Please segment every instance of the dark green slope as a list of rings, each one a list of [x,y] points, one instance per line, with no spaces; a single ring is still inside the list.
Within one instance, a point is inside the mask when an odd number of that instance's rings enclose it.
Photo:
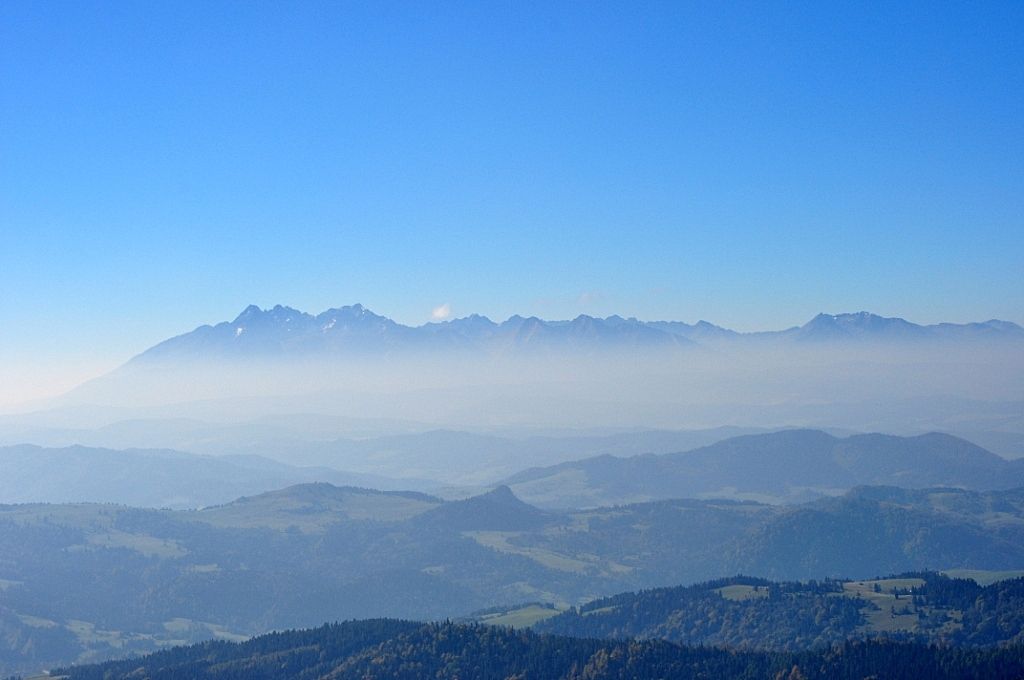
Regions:
[[[324,625],[318,628],[270,633],[239,643],[215,641],[156,652],[145,657],[55,670],[52,675],[69,676],[78,680],[106,680],[119,677],[172,678],[202,678],[268,680],[279,678],[309,679],[322,677],[331,671],[338,661],[419,628],[424,624],[398,620],[378,619]]]
[[[1024,648],[1015,647],[993,650],[970,650],[887,643],[850,643],[819,652],[798,653],[734,652],[714,649],[682,647],[659,641],[603,641],[552,636],[477,625],[427,624],[375,620],[328,625],[314,630],[288,632],[259,637],[241,644],[213,643],[169,650],[145,657],[91,666],[57,669],[53,672],[71,680],[267,680],[285,678],[300,680],[452,679],[597,680],[648,678],[854,678],[881,677],[897,680],[913,678],[1017,678],[1024,672]]]
[[[842,497],[795,507],[754,530],[732,549],[734,570],[775,578],[813,578],[945,568],[955,564],[971,564],[973,569],[1002,569],[1008,564],[1024,565],[1024,495],[1020,490],[980,493],[954,489],[910,491],[888,488],[858,489]]]
[[[883,637],[907,641],[974,646],[1024,643],[1024,577],[983,586],[969,580],[953,579],[931,571],[865,581],[839,581],[775,582],[749,577],[734,577],[691,586],[654,589],[602,598],[544,620],[532,626],[536,631],[580,637],[661,639],[683,644],[721,646],[735,649],[798,650],[819,649],[849,640]]]

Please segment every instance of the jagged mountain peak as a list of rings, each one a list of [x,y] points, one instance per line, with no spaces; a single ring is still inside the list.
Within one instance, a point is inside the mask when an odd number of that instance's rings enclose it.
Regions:
[[[885,317],[865,311],[817,315],[802,326],[777,332],[738,333],[703,320],[691,325],[680,321],[643,321],[614,314],[604,318],[581,314],[570,320],[552,321],[533,316],[513,315],[499,324],[478,313],[444,322],[406,326],[356,303],[329,309],[314,315],[280,304],[266,310],[250,304],[233,321],[203,326],[157,345],[139,356],[146,361],[174,359],[239,359],[275,356],[301,357],[312,356],[452,350],[490,353],[625,350],[684,347],[708,343],[807,340],[819,342],[1004,341],[1018,342],[1024,338],[1024,330],[1015,323],[997,320],[967,324],[946,323],[922,326],[898,317]]]
[[[324,311],[317,315],[317,318],[330,317],[362,318],[363,317],[386,318],[376,314],[359,303],[331,308]]]
[[[820,313],[797,330],[797,335],[803,339],[832,340],[847,338],[887,336],[891,338],[916,336],[921,338],[929,333],[925,327],[907,321],[898,317],[885,317],[865,311],[859,312],[832,314]]]
[[[240,313],[232,323],[237,324],[261,321],[286,322],[298,319],[308,319],[313,318],[308,314],[290,307],[278,304],[271,308],[267,309],[263,309],[256,305],[249,305]]]
[[[535,528],[544,524],[552,518],[550,514],[519,499],[507,485],[500,485],[485,493],[462,500],[450,501],[421,515],[417,519],[424,524],[454,526],[462,530],[500,530],[511,531]]]
[[[485,493],[475,497],[475,498],[492,502],[520,505],[518,504],[527,505],[516,496],[508,485],[502,484]]]
[[[866,325],[900,325],[904,324],[915,325],[899,317],[887,317],[864,311],[833,314],[819,313],[804,326],[817,325],[868,326]]]
[[[260,315],[264,312],[258,305],[250,304],[236,317],[235,322],[249,318],[252,318]]]

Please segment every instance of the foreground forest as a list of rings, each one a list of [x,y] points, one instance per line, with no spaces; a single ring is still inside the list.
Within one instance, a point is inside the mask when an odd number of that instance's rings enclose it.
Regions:
[[[641,678],[723,678],[834,679],[882,677],[892,680],[962,678],[1011,679],[1024,674],[1024,646],[991,649],[970,649],[887,642],[850,642],[822,650],[804,653],[727,651],[718,649],[686,647],[660,641],[606,641],[570,638],[481,625],[444,623],[422,624],[393,620],[372,620],[328,625],[312,630],[283,632],[262,636],[243,643],[211,642],[159,652],[146,657],[91,666],[56,669],[53,674],[72,680],[196,680],[269,680],[286,677],[302,680],[461,678],[539,680],[593,680]]]

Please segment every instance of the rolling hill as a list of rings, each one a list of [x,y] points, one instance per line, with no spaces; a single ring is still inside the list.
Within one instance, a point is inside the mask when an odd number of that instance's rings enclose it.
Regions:
[[[725,497],[789,504],[827,495],[834,495],[860,485],[895,485],[912,488],[950,486],[974,489],[1004,489],[1024,485],[1024,462],[1008,461],[964,440],[938,433],[909,437],[872,434],[839,438],[817,430],[789,430],[736,437],[688,452],[622,458],[606,455],[522,472],[503,480],[519,497],[543,507],[580,507],[683,497]]]
[[[228,639],[348,618],[383,616],[433,620],[526,601],[554,602],[563,607],[624,591],[703,581],[735,572],[786,580],[833,577],[863,578],[923,569],[1014,570],[1024,567],[1024,490],[977,492],[945,488],[915,491],[861,487],[844,496],[791,507],[724,500],[672,500],[567,512],[541,511],[519,500],[505,487],[465,501],[447,501],[416,492],[385,492],[324,484],[304,484],[200,510],[172,511],[99,504],[33,504],[0,506],[0,672],[32,670],[43,664],[86,662],[216,637]]]
[[[835,581],[775,582],[757,578],[737,577],[684,587],[662,588],[602,598],[543,620],[532,627],[536,631],[576,637],[660,639],[688,645],[792,651],[827,648],[851,639],[881,637],[910,641],[974,646],[1020,644],[1024,639],[1024,577],[981,586],[971,580],[953,579],[931,571],[860,581]]]
[[[170,450],[137,449],[117,450],[78,446],[59,448],[45,448],[31,445],[0,447],[0,503],[49,502],[53,503],[86,502],[117,503],[139,507],[195,508],[227,502],[244,495],[250,495],[290,485],[321,480],[342,485],[357,485],[390,488],[415,486],[416,480],[399,483],[377,475],[350,473],[322,467],[298,467],[255,455],[223,456],[200,455]]]
[[[8,441],[27,441],[47,449],[83,445],[96,449],[164,449],[215,456],[222,460],[254,465],[261,458],[264,465],[273,460],[292,466],[328,469],[356,474],[347,479],[325,476],[323,480],[392,489],[406,488],[425,489],[445,484],[488,486],[527,467],[563,462],[597,454],[630,455],[684,451],[734,436],[765,431],[757,428],[724,427],[699,430],[645,430],[598,434],[494,434],[437,429],[419,425],[419,431],[371,436],[357,429],[358,436],[338,436],[349,427],[370,427],[341,418],[308,415],[303,417],[265,419],[235,423],[215,423],[189,419],[120,421],[94,430],[20,429],[5,436]],[[55,500],[24,495],[17,500]],[[392,484],[390,477],[406,479],[401,485]],[[0,418],[0,440],[5,435]],[[40,479],[48,474],[40,468]],[[98,497],[89,500],[115,500]]]

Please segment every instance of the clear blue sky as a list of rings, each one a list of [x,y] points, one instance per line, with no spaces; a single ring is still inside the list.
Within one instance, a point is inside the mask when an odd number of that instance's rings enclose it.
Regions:
[[[0,2],[0,361],[47,357],[118,362],[162,338],[237,314],[246,305],[284,303],[311,311],[359,301],[402,322],[421,323],[443,302],[458,316],[477,311],[500,319],[514,313],[562,318],[584,313],[711,321],[742,329],[783,327],[803,322],[818,311],[872,311],[922,322],[998,318],[1024,321],[1024,2],[900,3],[666,3],[17,2]]]

